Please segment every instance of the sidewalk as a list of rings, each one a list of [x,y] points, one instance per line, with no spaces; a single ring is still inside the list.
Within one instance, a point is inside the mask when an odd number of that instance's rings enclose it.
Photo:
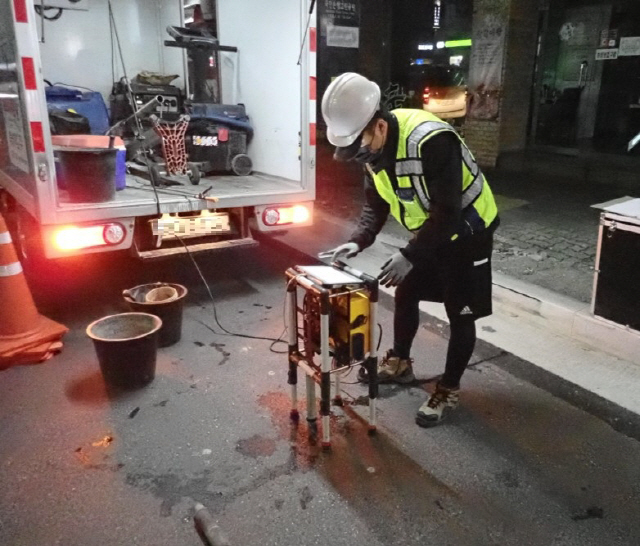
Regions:
[[[504,163],[506,168],[485,173],[495,194],[501,216],[501,225],[495,236],[494,271],[561,294],[587,304],[591,299],[599,219],[599,212],[590,207],[595,204],[638,193],[620,173],[611,169],[591,174],[589,178],[579,176],[579,169],[573,177],[567,175],[568,170],[577,168],[567,158],[549,155],[537,167],[533,166],[524,171],[518,171],[512,161]],[[357,219],[363,200],[361,168],[357,165],[332,161],[329,151],[319,145],[318,172],[318,207],[338,217],[352,221]],[[384,231],[403,239],[406,231],[391,219],[385,227]]]
[[[480,340],[514,355],[545,373],[559,379],[558,385],[566,383],[568,387],[563,389],[569,396],[571,389],[592,395],[587,404],[590,408],[612,404],[629,412],[630,416],[640,416],[640,399],[637,395],[637,386],[640,382],[640,333],[628,330],[590,315],[587,304],[559,295],[534,285],[496,273],[494,279],[494,315],[479,322],[478,336]],[[337,218],[321,211],[317,211],[312,237],[304,230],[294,230],[278,239],[315,260],[317,253],[345,241],[353,229],[353,222]],[[374,245],[349,262],[354,267],[376,276],[382,263],[398,248],[404,245],[404,240],[385,230]],[[421,309],[431,317],[437,328],[444,328],[446,318],[442,305],[424,302]],[[394,290],[383,288],[384,293],[391,296]]]

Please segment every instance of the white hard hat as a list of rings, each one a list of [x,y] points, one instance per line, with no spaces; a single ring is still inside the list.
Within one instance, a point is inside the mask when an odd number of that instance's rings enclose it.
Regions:
[[[352,145],[380,107],[381,90],[377,84],[356,73],[344,73],[335,79],[328,87],[323,97],[322,104],[322,113],[327,126],[327,137],[330,143],[338,147],[344,147]]]

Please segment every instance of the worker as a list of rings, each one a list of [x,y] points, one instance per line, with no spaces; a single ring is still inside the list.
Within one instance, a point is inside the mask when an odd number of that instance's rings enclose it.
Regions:
[[[395,287],[394,338],[393,346],[380,361],[378,368],[379,383],[407,384],[415,381],[411,348],[419,326],[419,301],[443,302],[450,324],[450,335],[444,373],[428,398],[419,409],[416,419],[418,425],[427,427],[438,424],[459,402],[460,381],[473,353],[476,340],[475,320],[492,314],[491,258],[494,232],[499,223],[497,208],[491,189],[473,156],[460,136],[451,126],[429,112],[412,109],[399,109],[388,111],[381,107],[381,92],[377,84],[356,73],[344,73],[332,82],[323,96],[322,111],[327,127],[327,138],[336,148],[334,159],[342,161],[353,160],[363,165],[365,174],[365,201],[356,230],[347,242],[320,255],[333,260],[353,257],[373,243],[390,214],[413,235],[408,244],[392,255],[382,267],[378,279],[386,287]],[[359,373],[361,381],[369,381],[364,366]]]

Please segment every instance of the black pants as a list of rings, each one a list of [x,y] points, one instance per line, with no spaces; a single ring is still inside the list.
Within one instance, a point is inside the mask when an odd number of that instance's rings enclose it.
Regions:
[[[469,362],[475,346],[476,336],[475,320],[492,314],[491,295],[492,286],[491,271],[494,226],[480,233],[472,235],[452,243],[415,264],[408,276],[398,287],[395,294],[394,335],[394,353],[402,358],[408,358],[419,326],[419,301],[443,302],[450,322],[450,336],[444,374],[440,382],[446,388],[457,388]]]

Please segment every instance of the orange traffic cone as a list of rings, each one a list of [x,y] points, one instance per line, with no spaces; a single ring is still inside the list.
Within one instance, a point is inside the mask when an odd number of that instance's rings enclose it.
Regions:
[[[39,362],[58,351],[61,347],[56,344],[69,329],[39,314],[28,286],[4,219],[0,214],[0,369],[14,363]]]

